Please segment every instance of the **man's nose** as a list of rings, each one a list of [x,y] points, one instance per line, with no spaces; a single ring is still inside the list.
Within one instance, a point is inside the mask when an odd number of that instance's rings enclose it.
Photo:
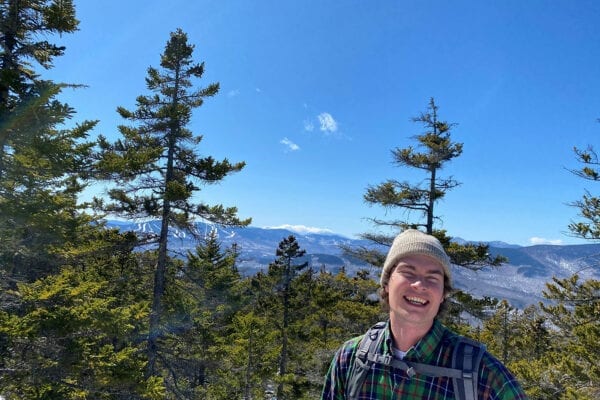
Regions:
[[[423,279],[420,277],[415,277],[411,283],[411,287],[412,286],[416,288],[426,288],[426,286],[424,283]]]

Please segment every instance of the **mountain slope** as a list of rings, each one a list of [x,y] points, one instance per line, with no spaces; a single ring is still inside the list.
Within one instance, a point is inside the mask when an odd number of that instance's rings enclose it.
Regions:
[[[476,272],[453,266],[453,280],[455,286],[477,296],[488,296],[506,299],[514,305],[521,308],[543,300],[542,293],[546,283],[551,281],[552,277],[564,278],[578,272],[583,279],[595,278],[600,280],[600,244],[592,244],[559,246],[541,245],[521,247],[500,242],[490,242],[490,253],[494,255],[501,254],[509,259],[509,264],[496,268],[486,268]],[[379,273],[378,269],[361,263],[344,255],[340,246],[372,246],[370,242],[334,234],[300,233],[284,229],[268,229],[255,227],[239,228],[225,228],[199,223],[196,228],[197,233],[203,238],[214,229],[224,248],[235,244],[240,254],[238,266],[242,273],[250,275],[264,268],[275,259],[275,252],[281,240],[290,235],[295,236],[301,248],[306,250],[308,260],[314,269],[324,267],[334,273],[344,266],[350,275],[361,269],[368,269],[375,279]],[[172,229],[170,233],[170,246],[175,254],[184,254],[188,251],[193,251],[197,244],[193,236],[187,233]],[[146,233],[159,233],[160,226],[156,221],[140,223],[109,221],[106,224],[120,229]]]

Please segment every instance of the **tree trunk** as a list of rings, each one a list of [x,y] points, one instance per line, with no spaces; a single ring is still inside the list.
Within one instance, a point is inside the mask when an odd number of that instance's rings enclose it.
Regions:
[[[152,306],[150,314],[150,318],[148,340],[148,359],[147,376],[155,375],[156,371],[155,367],[158,350],[158,338],[162,335],[160,324],[162,313],[162,297],[165,290],[165,281],[167,261],[168,220],[164,216],[162,220],[161,231],[159,241],[158,257],[155,270]]]
[[[287,338],[289,319],[289,296],[291,276],[291,260],[288,260],[288,264],[286,268],[285,286],[283,296],[283,314],[282,337],[282,348],[279,363],[279,374],[280,380],[284,377],[287,372],[288,342],[288,336]],[[284,399],[283,391],[284,387],[284,383],[282,379],[277,387],[277,399],[280,400]]]

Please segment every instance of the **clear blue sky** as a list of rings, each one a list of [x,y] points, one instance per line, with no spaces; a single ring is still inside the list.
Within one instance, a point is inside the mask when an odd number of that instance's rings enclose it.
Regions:
[[[55,61],[55,69],[43,75],[59,81],[84,84],[89,88],[65,92],[63,99],[77,110],[76,120],[100,119],[95,133],[117,138],[117,125],[123,122],[115,111],[117,106],[134,107],[136,96],[149,93],[145,87],[146,68],[157,65],[171,31],[181,27],[196,46],[195,59],[207,63],[202,85],[219,81],[222,91],[196,111],[190,129],[204,136],[200,154],[248,162],[246,169],[215,186],[205,187],[199,196],[207,202],[238,206],[240,217],[252,217],[254,226],[302,225],[352,236],[374,229],[366,217],[400,218],[399,211],[389,212],[363,203],[365,188],[391,178],[414,182],[424,176],[391,165],[391,149],[415,144],[412,137],[423,129],[409,120],[426,109],[429,97],[435,97],[442,120],[457,123],[451,138],[464,144],[464,152],[442,171],[461,182],[437,207],[448,234],[472,240],[498,240],[523,245],[538,243],[583,243],[566,235],[567,226],[578,212],[565,204],[580,198],[585,188],[597,193],[599,188],[570,174],[566,169],[576,167],[572,146],[600,145],[600,87],[600,1],[422,1],[225,0],[205,1],[180,0],[102,1],[75,0],[81,31],[58,39],[67,47],[66,55]]]

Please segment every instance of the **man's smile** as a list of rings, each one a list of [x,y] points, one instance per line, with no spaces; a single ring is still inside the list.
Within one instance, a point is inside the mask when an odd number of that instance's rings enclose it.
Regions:
[[[411,304],[415,305],[419,305],[422,306],[428,304],[429,302],[428,300],[413,296],[404,296],[404,299]]]

